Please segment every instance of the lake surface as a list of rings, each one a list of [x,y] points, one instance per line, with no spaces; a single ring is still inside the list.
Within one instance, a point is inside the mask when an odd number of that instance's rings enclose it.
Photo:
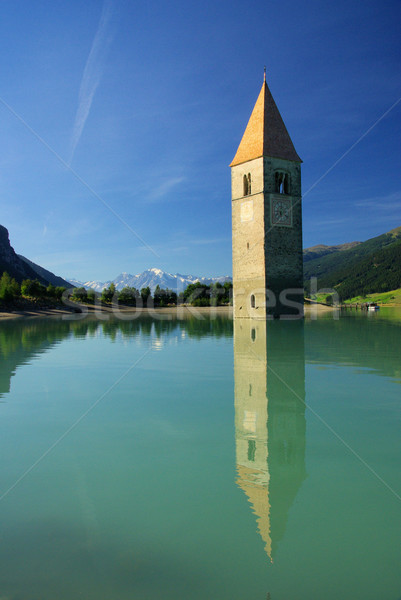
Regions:
[[[352,313],[334,321],[332,316],[301,322],[233,322],[227,318],[210,319],[109,321],[27,320],[0,322],[0,600],[115,600],[136,599],[296,600],[324,599],[398,600],[401,596],[401,433],[401,313],[385,308],[376,314]]]

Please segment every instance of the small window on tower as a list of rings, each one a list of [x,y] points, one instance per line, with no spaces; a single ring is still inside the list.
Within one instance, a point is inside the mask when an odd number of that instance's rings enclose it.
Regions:
[[[249,194],[248,189],[248,180],[247,175],[244,175],[243,178],[243,195],[245,196]]]
[[[251,308],[255,308],[255,295],[252,294],[251,297]]]
[[[289,194],[289,174],[281,171],[277,171],[275,174],[275,189],[276,193],[283,194]]]
[[[284,192],[285,194],[289,194],[290,193],[289,184],[289,175],[287,174],[285,174],[284,181]]]
[[[251,175],[249,172],[247,177],[248,181],[248,195],[252,194],[251,193]]]

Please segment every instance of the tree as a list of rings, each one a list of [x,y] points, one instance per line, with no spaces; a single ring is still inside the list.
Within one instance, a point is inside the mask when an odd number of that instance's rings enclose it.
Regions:
[[[142,298],[143,306],[146,306],[149,300],[150,298],[151,300],[151,291],[149,287],[149,286],[142,288],[140,292],[141,298]]]
[[[167,303],[166,290],[162,289],[161,289],[159,285],[157,285],[153,295],[154,302],[154,306],[157,307],[162,307],[167,305]]]
[[[46,295],[53,298],[55,297],[56,288],[50,282],[46,289]]]
[[[184,300],[195,306],[206,306],[210,305],[210,288],[208,285],[197,282],[198,283],[191,284],[185,289],[184,294]]]
[[[140,297],[140,295],[137,289],[133,287],[126,286],[120,291],[118,300],[119,304],[122,304],[132,306],[136,306],[137,302]]]
[[[83,287],[78,287],[80,288],[76,288],[73,290],[72,299],[74,301],[83,302],[87,302],[88,300],[87,290]]]
[[[22,281],[21,288],[21,293],[23,296],[38,297],[42,297],[46,295],[46,290],[45,286],[41,284],[38,280],[31,280],[27,279]]]
[[[211,305],[213,306],[220,305],[226,303],[225,293],[226,291],[224,287],[220,282],[216,282],[216,283],[210,286],[210,293]]]
[[[230,281],[223,283],[224,290],[225,290],[223,298],[225,303],[233,305],[232,304],[232,293],[233,285],[231,281]]]
[[[166,290],[167,294],[168,298],[167,297],[168,303],[168,304],[173,305],[177,305],[178,298],[177,297],[177,293],[172,290],[168,289]]]
[[[177,305],[177,293],[170,289],[161,289],[159,285],[157,285],[154,294],[154,306],[162,307],[170,305]]]
[[[57,300],[61,300],[63,295],[67,288],[62,286],[57,286],[55,289],[55,296]]]
[[[94,290],[92,289],[91,289],[87,291],[87,299],[88,303],[94,304],[96,299],[96,294]]]
[[[116,288],[114,283],[110,283],[109,287],[108,288],[104,288],[101,295],[101,301],[106,303],[110,303],[114,300],[118,300],[118,292],[116,292]]]
[[[12,278],[7,272],[4,272],[0,280],[0,300],[7,302],[9,302],[13,300],[20,295],[20,287],[16,280]]]

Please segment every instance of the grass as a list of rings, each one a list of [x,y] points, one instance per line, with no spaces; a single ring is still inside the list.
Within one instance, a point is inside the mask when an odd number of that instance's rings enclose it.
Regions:
[[[365,296],[357,296],[343,301],[342,304],[354,304],[369,303],[374,302],[382,305],[395,306],[401,306],[401,288],[386,292],[369,294]],[[326,304],[328,294],[318,294],[314,296],[313,295],[312,300],[316,302]]]
[[[375,302],[384,305],[401,306],[401,288],[387,292],[369,294],[366,296],[357,296],[353,298],[349,299],[344,302],[346,304],[351,304],[369,302]]]

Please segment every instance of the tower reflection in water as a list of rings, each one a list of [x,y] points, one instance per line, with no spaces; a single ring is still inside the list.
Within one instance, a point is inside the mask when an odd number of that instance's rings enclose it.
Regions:
[[[245,493],[255,515],[259,532],[264,542],[267,555],[273,561],[279,542],[284,536],[289,510],[306,475],[305,466],[305,370],[303,321],[257,321],[250,319],[236,319],[234,323],[235,420],[237,484]]]

